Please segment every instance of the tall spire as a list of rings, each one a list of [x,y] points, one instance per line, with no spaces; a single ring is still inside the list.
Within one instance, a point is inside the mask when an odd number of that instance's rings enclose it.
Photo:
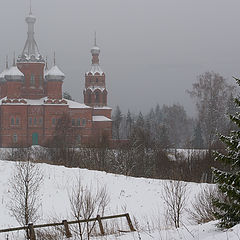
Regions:
[[[56,64],[56,54],[54,50],[54,58],[53,61],[54,59],[53,63],[55,67]]]
[[[29,0],[29,15],[25,18],[26,22],[28,25],[27,39],[21,56],[19,57],[18,61],[21,62],[26,62],[24,61],[31,62],[44,62],[44,61],[38,49],[38,47],[34,37],[34,25],[36,21],[36,16],[35,18],[32,14],[32,4],[31,0]]]
[[[15,52],[14,50],[13,59],[13,66],[17,66],[16,65]]]
[[[9,67],[8,62],[8,55],[6,55],[6,69],[10,68]]]
[[[29,15],[32,15],[32,2],[33,1],[29,0],[30,2],[30,8]]]
[[[94,46],[97,46],[97,39],[96,32],[95,30],[94,42]]]
[[[46,55],[45,66],[45,71],[49,70],[48,69],[48,57]]]

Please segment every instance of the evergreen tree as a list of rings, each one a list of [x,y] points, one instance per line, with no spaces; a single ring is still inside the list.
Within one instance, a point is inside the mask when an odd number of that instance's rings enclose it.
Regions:
[[[194,134],[192,142],[193,148],[199,149],[203,148],[203,140],[201,127],[200,122],[198,122],[194,130]]]
[[[65,91],[63,93],[63,98],[67,99],[68,100],[73,100],[74,102],[74,100],[70,94],[69,92]]]
[[[113,136],[115,139],[119,139],[120,138],[120,134],[119,129],[120,131],[120,126],[122,119],[122,114],[120,109],[119,106],[117,106],[112,118],[113,118]]]
[[[226,200],[222,201],[218,199],[215,199],[214,202],[218,210],[215,214],[220,221],[218,226],[225,228],[229,228],[235,225],[240,223],[240,156],[239,158],[240,152],[240,112],[236,112],[235,115],[230,115],[230,120],[238,126],[238,130],[232,131],[229,136],[225,136],[221,135],[220,140],[227,146],[226,150],[227,152],[225,155],[221,153],[217,152],[216,155],[216,160],[220,161],[224,163],[231,168],[229,171],[224,171],[214,168],[213,169],[213,173],[217,184],[220,191],[226,196]],[[240,107],[240,99],[235,99],[236,104]],[[240,87],[240,80],[236,79],[236,80]]]
[[[126,119],[127,137],[129,138],[131,136],[132,128],[132,124],[133,122],[130,111],[128,110]]]

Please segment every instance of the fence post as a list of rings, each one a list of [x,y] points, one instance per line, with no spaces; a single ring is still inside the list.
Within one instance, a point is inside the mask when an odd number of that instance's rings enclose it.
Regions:
[[[35,232],[33,226],[32,222],[31,224],[28,224],[29,233],[30,237],[29,235],[30,239],[31,240],[36,240]]]
[[[67,238],[73,237],[72,236],[72,235],[69,229],[69,228],[67,220],[63,220],[62,222],[64,226],[66,237]]]
[[[100,215],[97,215],[97,221],[98,221],[101,234],[104,235],[105,234],[104,231],[101,219]]]
[[[126,216],[130,230],[132,231],[136,231],[133,226],[132,222],[128,213],[127,212]]]

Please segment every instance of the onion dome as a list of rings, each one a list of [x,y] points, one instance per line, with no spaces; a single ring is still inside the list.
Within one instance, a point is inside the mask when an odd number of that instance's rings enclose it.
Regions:
[[[18,66],[12,66],[5,74],[5,79],[8,81],[24,81],[24,76],[22,72],[16,67]]]
[[[7,72],[9,69],[5,69],[4,71],[0,73],[0,82],[5,82],[6,81],[5,76]]]
[[[45,76],[46,80],[49,81],[63,81],[65,77],[65,74],[55,65],[49,70],[48,70]]]
[[[95,47],[94,45],[91,49],[91,54],[94,55],[99,55],[100,53],[100,48],[99,47],[95,45]]]
[[[5,82],[6,81],[5,76],[8,70],[9,70],[8,63],[8,56],[6,56],[6,67],[4,71],[0,73],[0,82]]]

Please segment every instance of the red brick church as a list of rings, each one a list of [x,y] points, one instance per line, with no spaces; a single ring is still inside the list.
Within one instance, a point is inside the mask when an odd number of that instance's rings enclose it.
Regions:
[[[96,44],[96,37],[94,46],[91,50],[92,58],[92,63],[90,71],[85,74],[84,104],[69,100],[63,98],[62,87],[65,76],[56,64],[54,59],[54,66],[48,70],[46,62],[40,53],[34,37],[34,25],[36,20],[31,11],[26,18],[26,22],[28,26],[27,40],[21,54],[10,68],[6,60],[6,68],[0,75],[0,147],[10,147],[18,144],[22,146],[39,145],[44,145],[53,138],[58,120],[64,115],[69,116],[71,127],[74,133],[74,139],[83,144],[99,144],[103,138],[111,140],[112,134],[111,108],[107,107],[107,93],[105,79],[105,74],[100,67],[99,62],[100,49]]]

